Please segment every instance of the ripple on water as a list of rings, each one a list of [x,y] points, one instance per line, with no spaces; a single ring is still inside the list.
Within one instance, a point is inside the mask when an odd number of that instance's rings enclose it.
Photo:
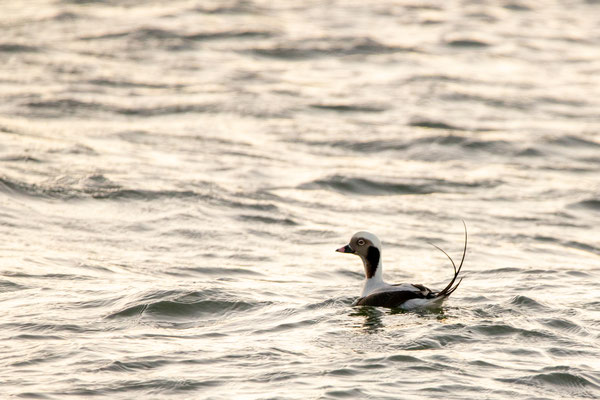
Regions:
[[[234,295],[213,290],[190,292],[159,291],[145,295],[143,299],[135,301],[133,305],[128,306],[107,316],[108,319],[137,317],[142,316],[160,320],[165,319],[185,320],[211,316],[218,317],[223,317],[233,312],[244,312],[260,306],[262,302],[241,299]],[[150,299],[157,301],[148,301]]]
[[[513,297],[510,301],[510,305],[517,307],[524,310],[533,310],[537,311],[544,310],[549,310],[549,307],[529,297],[520,295]]]
[[[41,198],[49,198],[67,200],[72,200],[88,198],[112,200],[155,200],[163,198],[176,199],[196,198],[201,199],[210,199],[211,196],[188,190],[184,191],[172,190],[155,190],[124,188],[100,174],[94,174],[81,177],[73,177],[63,176],[56,179],[52,182],[37,184],[28,183],[5,177],[0,177],[0,192],[25,196]]]
[[[338,175],[334,175],[324,178],[318,179],[298,185],[298,189],[309,190],[323,189],[324,190],[334,190],[341,193],[347,193],[363,195],[395,195],[430,194],[438,192],[453,192],[467,188],[490,187],[497,186],[499,182],[488,181],[468,182],[460,182],[437,179],[424,180],[421,182],[402,183],[377,180],[369,178],[355,177],[350,177]]]
[[[587,374],[574,368],[559,366],[543,368],[541,373],[512,378],[495,378],[500,381],[514,383],[546,389],[555,390],[560,390],[563,395],[567,393],[572,396],[579,396],[587,398],[595,398],[594,395],[600,388],[597,383],[593,383],[597,380]]]

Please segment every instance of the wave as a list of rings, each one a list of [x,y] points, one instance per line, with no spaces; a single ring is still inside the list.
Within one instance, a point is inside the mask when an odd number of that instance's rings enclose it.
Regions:
[[[425,120],[421,119],[417,119],[410,122],[408,126],[428,128],[431,129],[454,130],[467,130],[467,129],[455,126],[444,122],[439,121]]]
[[[275,35],[275,33],[267,30],[245,29],[237,29],[217,31],[205,31],[189,33],[182,33],[170,30],[152,27],[144,27],[129,31],[111,32],[103,34],[90,36],[83,36],[79,38],[80,40],[91,41],[119,39],[124,39],[130,42],[136,42],[147,45],[150,42],[158,43],[163,42],[171,48],[176,47],[184,48],[186,43],[202,41],[232,39],[257,38],[269,38]]]
[[[513,378],[497,378],[497,380],[505,382],[521,384],[546,389],[561,390],[563,397],[574,398],[572,397],[596,398],[594,394],[600,387],[597,379],[593,375],[572,367],[561,366],[543,368],[539,373]]]
[[[373,39],[366,37],[356,37],[328,38],[322,38],[306,39],[301,42],[295,43],[291,46],[288,42],[265,47],[259,47],[244,51],[261,56],[275,58],[291,60],[298,59],[304,59],[327,56],[343,56],[358,55],[387,54],[401,52],[416,52],[416,49],[408,47],[396,46],[383,44]]]
[[[65,98],[61,99],[32,101],[24,103],[23,105],[45,116],[60,116],[82,114],[89,115],[89,111],[96,112],[105,112],[119,114],[129,116],[150,116],[174,114],[187,113],[198,113],[217,112],[223,109],[217,104],[213,103],[171,104],[166,104],[153,107],[125,107],[111,104],[80,100],[71,98]]]
[[[152,200],[164,198],[198,198],[205,199],[211,197],[189,190],[152,190],[124,188],[99,174],[93,174],[82,178],[66,177],[61,177],[51,182],[43,184],[31,184],[0,176],[0,191],[12,195],[17,195],[41,198],[49,198],[67,200],[73,200],[91,198],[95,199],[114,200],[128,199],[133,200]]]
[[[0,279],[0,293],[4,293],[8,292],[17,291],[28,289],[28,287],[16,283],[8,280]]]
[[[516,307],[527,310],[527,309],[532,310],[540,311],[541,310],[550,310],[547,306],[529,297],[520,295],[513,297],[510,301],[510,308]]]
[[[592,140],[584,139],[584,138],[571,135],[565,135],[549,140],[548,143],[562,147],[575,148],[581,148],[579,147],[588,148],[600,148],[600,143]]]
[[[455,39],[444,42],[448,46],[454,47],[473,48],[484,48],[490,46],[490,44],[482,40],[465,38],[463,39]]]
[[[298,225],[297,222],[290,218],[278,218],[270,217],[255,215],[239,215],[239,219],[250,222],[256,222],[266,224],[271,224],[291,226]]]
[[[18,53],[35,52],[39,52],[40,50],[39,48],[35,46],[27,45],[16,43],[0,43],[0,52],[11,53]]]
[[[310,107],[316,109],[333,111],[342,112],[371,112],[369,113],[378,112],[383,112],[388,108],[381,106],[366,105],[352,104],[311,104]]]
[[[351,140],[302,141],[302,143],[311,146],[318,147],[323,150],[330,148],[347,150],[365,153],[372,153],[390,151],[403,151],[408,158],[415,159],[435,160],[460,158],[465,156],[464,151],[475,155],[479,153],[503,156],[509,155],[527,157],[534,157],[544,155],[539,149],[522,148],[520,144],[504,140],[484,139],[471,135],[449,134],[434,134],[410,139],[381,139],[357,141]],[[444,122],[420,121],[415,126],[426,128],[432,131],[452,131],[456,132],[469,129],[445,124]]]
[[[257,301],[244,300],[230,294],[216,290],[204,290],[191,292],[158,291],[149,293],[124,308],[107,316],[108,319],[137,317],[143,315],[160,319],[184,319],[214,316],[215,317],[223,317],[227,314],[234,312],[245,312],[264,304]]]
[[[426,180],[421,183],[402,183],[382,181],[365,178],[353,177],[347,177],[339,175],[335,175],[328,177],[315,180],[301,184],[296,188],[306,190],[314,190],[319,189],[332,190],[343,193],[350,193],[364,195],[398,195],[429,194],[439,192],[452,192],[461,189],[483,187],[494,187],[500,183],[496,181],[460,182],[449,181],[440,179],[432,179]]]

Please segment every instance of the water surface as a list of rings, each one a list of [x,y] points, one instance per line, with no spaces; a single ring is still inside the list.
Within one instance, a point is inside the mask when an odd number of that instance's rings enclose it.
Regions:
[[[8,398],[200,398],[215,399],[402,398],[568,399],[600,398],[600,35],[598,2],[432,1],[333,1],[38,1],[0,4],[0,266],[1,387]],[[413,282],[441,289],[451,277],[451,265],[428,242],[436,243],[458,259],[462,251],[462,219],[471,233],[463,283],[441,310],[420,313],[349,307],[360,291],[362,268],[358,259],[333,252],[356,231],[366,229],[382,238],[385,277],[392,282]]]

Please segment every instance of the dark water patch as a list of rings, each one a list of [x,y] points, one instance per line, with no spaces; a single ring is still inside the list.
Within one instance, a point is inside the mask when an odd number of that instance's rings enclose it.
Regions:
[[[18,398],[31,399],[55,399],[57,398],[42,393],[30,392],[23,392],[21,393],[13,395]]]
[[[569,208],[580,208],[593,211],[597,211],[600,212],[600,199],[592,198],[584,200],[578,202],[572,203],[567,206]]]
[[[501,323],[496,323],[492,324],[483,324],[475,325],[468,329],[481,334],[486,337],[499,337],[518,336],[526,338],[532,338],[536,340],[545,339],[555,339],[556,337],[548,332],[534,329],[527,329],[515,327]]]
[[[535,104],[530,100],[518,98],[496,97],[487,97],[480,95],[466,93],[454,92],[455,93],[444,94],[440,96],[443,100],[451,102],[462,102],[484,104],[494,109],[508,109],[522,111],[527,111]]]
[[[465,39],[456,39],[450,40],[445,42],[446,45],[451,47],[466,48],[483,48],[491,46],[486,42],[481,40],[464,38]]]
[[[467,130],[444,122],[439,121],[416,119],[409,122],[409,126],[425,128],[431,129],[452,130]]]
[[[310,107],[316,109],[333,111],[342,112],[366,112],[370,113],[386,111],[386,108],[382,106],[369,105],[349,104],[311,104]]]
[[[371,363],[367,364],[359,365],[357,367],[358,369],[367,370],[381,369],[383,370],[389,368],[389,365],[385,364]]]
[[[34,46],[14,43],[0,43],[0,52],[9,53],[17,53],[34,52],[38,52],[39,50],[40,49]]]
[[[420,359],[409,355],[402,354],[398,354],[396,355],[390,356],[385,359],[388,362],[396,362],[404,364],[407,363],[420,363],[424,362]]]
[[[80,37],[79,40],[90,41],[117,40],[122,41],[126,41],[135,48],[144,49],[148,47],[154,47],[158,46],[171,50],[181,50],[190,49],[195,42],[233,39],[238,40],[244,39],[269,38],[275,35],[273,32],[265,30],[249,29],[234,29],[218,31],[205,31],[190,33],[183,33],[171,30],[153,27],[144,27],[131,31],[111,32],[99,35],[87,36]]]
[[[600,143],[595,141],[585,139],[581,137],[577,136],[569,135],[559,137],[550,139],[549,138],[548,143],[550,144],[568,148],[600,148]]]
[[[325,375],[342,376],[354,376],[360,374],[361,372],[355,369],[349,368],[339,368],[326,372]]]
[[[0,293],[3,293],[16,291],[28,289],[28,287],[26,286],[21,285],[11,281],[7,280],[0,279]]]
[[[61,3],[70,4],[75,4],[79,5],[92,4],[97,3],[95,4],[105,3],[105,4],[109,2],[109,0],[60,0]]]
[[[332,390],[325,392],[325,396],[324,399],[332,398],[336,399],[341,398],[348,398],[352,399],[363,398],[371,398],[368,393],[360,389],[354,388],[356,389],[336,390]]]
[[[192,10],[199,13],[208,14],[249,14],[258,13],[264,11],[263,9],[256,4],[253,4],[244,0],[240,0],[227,4],[222,5],[220,4],[204,4],[197,6]]]
[[[166,232],[161,233],[161,236],[165,236],[170,237],[172,236],[183,237],[191,239],[199,239],[206,236],[208,232],[207,231],[189,228],[179,228],[177,229],[173,229]]]
[[[401,140],[369,140],[365,141],[345,140],[335,140],[333,141],[304,141],[301,143],[320,148],[338,148],[352,151],[368,153],[372,153],[386,151],[394,151],[407,149],[412,145],[409,142]],[[298,144],[297,140],[291,140],[288,142]]]
[[[130,361],[115,361],[108,365],[97,370],[99,372],[105,371],[122,372],[144,371],[156,369],[169,364],[170,362],[166,360],[162,359],[148,359],[150,360]]]
[[[475,360],[473,361],[469,361],[468,364],[474,366],[479,370],[481,368],[497,369],[501,367],[500,366],[489,362],[484,360]]]
[[[91,110],[107,110],[107,106],[93,102],[89,102],[72,99],[66,99],[40,100],[32,101],[24,103],[25,106],[31,108],[41,110],[47,113],[54,112],[61,116],[67,115],[71,115],[77,112],[88,112]]]
[[[400,52],[415,52],[416,49],[398,46],[386,45],[370,38],[361,38],[351,37],[349,38],[330,38],[306,39],[301,42],[294,45],[287,43],[269,47],[255,48],[248,51],[254,54],[266,57],[290,60],[301,59],[308,59],[317,57],[334,56],[366,55],[377,54],[386,54]]]
[[[199,33],[182,35],[182,39],[197,41],[215,40],[224,39],[232,39],[255,38],[269,38],[275,35],[273,32],[262,30],[227,30],[229,31],[213,32],[201,32]]]
[[[332,189],[339,192],[366,195],[415,194],[429,194],[434,192],[431,187],[425,185],[384,182],[361,178],[351,178],[338,175],[336,175],[323,179],[319,179],[299,185],[298,189],[308,190],[323,189]]]
[[[357,177],[347,177],[338,175],[334,175],[329,177],[315,180],[301,184],[297,188],[303,190],[333,190],[342,193],[347,193],[361,195],[374,195],[378,196],[387,195],[407,195],[457,192],[462,189],[473,188],[487,188],[497,186],[500,182],[485,181],[475,182],[462,182],[448,181],[440,179],[432,179],[421,182],[413,183],[403,183],[389,182]]]
[[[577,332],[581,334],[585,334],[586,333],[582,327],[575,323],[564,318],[546,318],[544,319],[540,319],[537,321],[549,328],[560,331],[571,332]]]
[[[66,391],[59,392],[55,393],[60,396],[80,396],[93,397],[110,395],[112,393],[120,395],[127,392],[137,392],[145,394],[142,397],[152,398],[154,396],[163,396],[167,393],[187,393],[199,390],[203,388],[218,386],[227,382],[229,378],[225,380],[212,379],[202,380],[180,379],[159,379],[119,381],[115,380],[111,381],[108,386],[101,386],[98,384],[76,387]]]
[[[276,225],[293,226],[298,225],[298,223],[292,219],[288,218],[278,218],[270,217],[255,215],[240,215],[239,218],[240,220],[250,222],[256,222],[264,224],[272,225]]]
[[[183,104],[167,105],[155,107],[148,107],[144,108],[140,107],[136,108],[113,108],[113,111],[123,115],[156,116],[173,114],[194,113],[209,113],[216,112],[223,109],[222,105],[209,103],[207,104]]]
[[[565,271],[564,273],[567,275],[576,277],[581,278],[590,278],[591,276],[592,275],[584,271],[580,271],[572,270],[570,271]]]
[[[138,88],[161,89],[178,89],[183,87],[185,85],[177,84],[170,85],[168,84],[161,84],[145,82],[140,82],[128,80],[120,80],[104,78],[105,79],[96,79],[88,80],[87,82],[94,85],[111,87],[120,88]]]
[[[232,199],[220,198],[216,201],[222,205],[223,205],[233,209],[245,208],[246,209],[261,211],[269,211],[271,212],[279,210],[279,207],[274,203],[269,202],[247,201],[239,201],[242,199]]]
[[[115,105],[81,100],[70,98],[65,99],[43,100],[26,102],[24,105],[39,112],[39,116],[54,117],[62,117],[72,115],[82,114],[89,116],[90,112],[99,113],[97,112],[111,113],[129,116],[135,115],[144,116],[152,116],[189,113],[208,113],[222,111],[222,105],[209,103],[205,104],[174,104],[151,107],[123,107]]]
[[[503,5],[503,7],[509,10],[514,11],[520,12],[531,11],[532,9],[524,4],[522,3],[508,3]]]
[[[73,12],[65,11],[63,12],[59,12],[52,16],[52,17],[48,18],[49,20],[60,21],[71,21],[77,19],[81,17],[80,14],[75,13]]]
[[[425,144],[428,145],[434,144],[444,146],[458,146],[466,150],[477,151],[481,151],[496,154],[506,155],[508,153],[514,153],[518,152],[510,142],[502,140],[487,140],[468,136],[450,135],[433,135],[431,136],[423,137],[415,140],[412,142],[412,146]]]
[[[10,339],[23,340],[37,340],[41,341],[54,340],[68,340],[65,338],[60,336],[54,335],[46,335],[26,334],[20,334],[15,336],[8,338]]]
[[[532,148],[533,147],[529,147],[518,151],[515,155],[517,156],[528,157],[540,157],[544,156],[544,153],[538,149]]]
[[[540,235],[536,235],[533,239],[537,241],[551,243],[557,243],[561,241],[558,238]],[[517,235],[519,239],[524,239],[526,238],[522,235]]]
[[[97,40],[114,39],[118,39],[126,37],[134,38],[138,40],[161,39],[170,39],[178,37],[176,33],[166,30],[158,28],[144,27],[132,31],[128,31],[114,32],[98,35],[88,36],[83,36],[78,39],[81,40]]]
[[[546,96],[542,96],[544,97],[539,97],[534,100],[540,103],[555,104],[564,105],[574,107],[583,107],[587,105],[587,102],[580,100],[561,98],[552,97]]]
[[[0,157],[0,161],[15,162],[24,162],[41,163],[42,161],[38,158],[29,155],[23,154],[25,155],[16,155]]]
[[[473,83],[473,81],[464,77],[456,76],[452,76],[440,74],[416,74],[407,78],[406,80],[402,81],[403,83],[424,82],[441,82],[464,83]],[[490,82],[484,82],[488,84]]]
[[[589,252],[593,254],[600,255],[600,248],[595,246],[590,245],[588,244],[575,241],[569,241],[563,244],[567,247],[568,247],[584,251]]]

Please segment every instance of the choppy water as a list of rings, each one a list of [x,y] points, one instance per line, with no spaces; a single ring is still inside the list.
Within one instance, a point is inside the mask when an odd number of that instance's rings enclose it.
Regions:
[[[403,398],[568,399],[600,397],[600,3],[596,1],[276,1],[42,1],[0,2],[0,338],[0,390],[8,398],[207,398],[214,399]],[[459,258],[462,247],[462,218],[468,223],[470,243],[462,286],[438,313],[400,313],[382,309],[349,307],[360,291],[362,268],[358,259],[334,253],[356,230],[367,229],[383,238],[385,275],[389,281],[421,283],[440,289],[452,275],[447,260],[426,242],[432,241]]]

